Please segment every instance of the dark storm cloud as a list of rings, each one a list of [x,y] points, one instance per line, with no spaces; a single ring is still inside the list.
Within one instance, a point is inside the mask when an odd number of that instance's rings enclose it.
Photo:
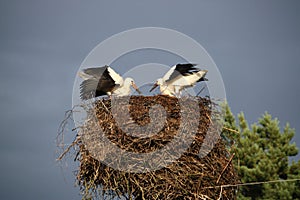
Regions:
[[[147,26],[158,26],[175,29],[188,35],[204,46],[219,67],[226,87],[228,100],[234,113],[244,111],[247,119],[252,123],[266,110],[280,119],[282,123],[288,122],[299,131],[300,96],[298,87],[300,83],[298,78],[300,62],[299,58],[300,52],[299,1],[187,1],[150,1],[146,2],[128,1],[104,3],[97,1],[1,1],[0,6],[1,45],[0,50],[0,89],[1,129],[0,152],[1,166],[0,194],[2,199],[80,199],[78,188],[73,188],[73,180],[69,172],[65,175],[69,182],[65,183],[60,170],[55,161],[54,153],[56,149],[54,141],[58,125],[65,111],[71,108],[71,99],[73,82],[78,68],[85,57],[97,44],[112,35],[131,28]],[[300,147],[299,133],[294,139]],[[144,59],[139,64],[150,60]]]

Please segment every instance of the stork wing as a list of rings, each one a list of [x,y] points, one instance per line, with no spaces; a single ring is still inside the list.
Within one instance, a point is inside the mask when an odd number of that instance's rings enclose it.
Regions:
[[[108,93],[106,92],[111,92],[117,85],[111,80],[103,76],[102,78],[98,80],[96,79],[92,79],[84,80],[80,85],[80,95],[81,99],[86,100],[95,97],[105,95]]]
[[[123,78],[110,67],[106,65],[106,66],[94,68],[91,68],[83,69],[84,74],[85,74],[91,77],[97,78],[101,79],[100,78],[104,77],[108,79],[110,78],[117,84],[122,84],[123,82]]]
[[[176,73],[175,68],[176,68],[176,64],[175,66],[171,67],[169,71],[164,75],[162,79],[164,80],[162,81],[166,81],[165,82],[170,80],[170,76],[171,77],[175,76],[171,74]]]
[[[199,71],[199,69],[194,67],[198,65],[196,64],[186,63],[188,64],[178,64],[174,66],[167,72],[163,78],[164,81],[167,82],[172,82],[179,78],[180,77],[193,74],[194,73]]]
[[[122,79],[119,75],[112,70],[109,66],[103,66],[105,67],[83,69],[83,72],[91,77],[83,81],[80,85],[80,95],[81,99],[86,100],[94,97],[101,96],[107,94],[107,92],[111,92],[115,87],[119,85],[120,84],[116,82],[115,78],[116,76],[118,80],[120,83],[120,77],[122,81]],[[115,77],[113,78],[111,74],[115,73],[114,74]]]
[[[124,79],[110,67],[108,67],[107,70],[106,70],[109,75],[114,81],[116,85],[123,85]]]
[[[90,68],[84,69],[82,70],[84,74],[85,74],[92,77],[96,78],[100,78],[105,72],[109,66],[105,65],[107,66],[100,67]]]
[[[80,85],[80,98],[84,100],[85,100],[96,97],[97,96],[101,96],[107,94],[103,91],[98,91],[97,93],[97,89],[98,81],[95,79],[86,79],[88,80],[84,80]]]

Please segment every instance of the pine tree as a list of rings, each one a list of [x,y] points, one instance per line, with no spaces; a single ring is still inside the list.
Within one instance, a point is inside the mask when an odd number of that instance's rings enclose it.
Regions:
[[[233,162],[241,179],[242,183],[259,182],[278,180],[296,179],[300,177],[300,161],[289,163],[289,158],[298,154],[298,149],[295,144],[291,144],[291,141],[295,133],[295,130],[290,128],[288,123],[281,132],[278,119],[273,119],[271,115],[266,113],[259,119],[258,123],[254,123],[250,128],[243,113],[238,114],[238,124],[236,121],[234,116],[230,110],[229,105],[224,105],[224,128],[221,136],[226,140],[231,152],[235,154]],[[300,199],[300,181],[286,182],[284,182],[253,185],[249,186],[243,186],[239,188],[238,199],[250,199],[254,200],[267,199]]]

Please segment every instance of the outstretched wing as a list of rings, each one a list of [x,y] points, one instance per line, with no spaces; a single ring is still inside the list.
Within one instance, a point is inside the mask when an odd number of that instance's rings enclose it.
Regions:
[[[172,82],[174,81],[180,77],[190,75],[199,71],[199,69],[195,67],[197,64],[188,63],[186,64],[178,64],[174,66],[167,72],[163,78],[164,81],[167,82]]]
[[[84,74],[89,75],[91,77],[98,77],[102,76],[102,74],[106,71],[109,66],[106,65],[106,66],[101,67],[97,67],[84,69],[82,70]]]
[[[108,73],[104,75],[106,75],[113,79],[116,85],[123,85],[124,79],[110,67],[108,67],[105,72],[106,73]]]
[[[116,74],[109,66],[103,66],[105,67],[83,69],[83,72],[90,77],[82,82],[80,85],[80,95],[81,99],[86,100],[95,97],[105,95],[109,92],[111,92],[118,85],[111,75],[111,71]]]

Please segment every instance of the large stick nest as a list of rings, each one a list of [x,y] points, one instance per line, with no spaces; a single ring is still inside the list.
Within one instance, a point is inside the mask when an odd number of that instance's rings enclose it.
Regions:
[[[228,152],[222,140],[218,136],[217,143],[215,139],[219,134],[219,124],[213,120],[219,117],[216,106],[210,99],[197,97],[196,99],[198,108],[191,106],[186,108],[184,112],[189,112],[188,119],[183,122],[181,110],[182,106],[176,98],[159,95],[157,96],[132,96],[128,104],[119,97],[116,115],[112,114],[112,103],[110,99],[96,100],[87,111],[87,118],[84,125],[80,128],[76,144],[79,146],[76,159],[81,163],[77,175],[77,180],[84,194],[84,198],[112,198],[116,197],[126,199],[144,199],[148,200],[155,199],[236,199],[236,187],[217,187],[222,185],[235,184],[239,182],[237,175],[231,162],[232,157]],[[170,149],[164,157],[170,158],[171,162],[166,165],[163,161],[159,161],[154,157],[144,165],[149,167],[155,162],[161,162],[165,165],[155,170],[139,173],[135,173],[131,171],[125,171],[109,166],[109,162],[114,162],[121,152],[115,152],[111,149],[105,147],[105,142],[98,141],[100,128],[102,132],[102,137],[106,137],[110,143],[126,152],[130,152],[143,154],[160,150],[179,136],[179,130],[189,137],[190,133],[184,131],[194,124],[197,125],[190,145],[180,155],[176,154],[176,148]],[[163,127],[159,132],[148,137],[135,137],[122,130],[118,125],[114,117],[129,111],[132,121],[125,120],[118,123],[125,123],[128,132],[133,123],[143,126],[149,124],[151,117],[159,117],[160,113],[153,113],[149,116],[150,107],[159,104],[166,110],[166,120]],[[201,158],[199,156],[200,150],[203,151],[202,146],[209,129],[215,137],[205,139],[212,140],[204,143],[209,151],[207,155]],[[134,162],[126,163],[128,168],[135,169],[140,158],[136,157]],[[188,105],[190,101],[188,97],[184,102]],[[185,141],[184,137],[177,141]],[[184,145],[179,142],[175,146]],[[201,113],[196,113],[197,109]]]

